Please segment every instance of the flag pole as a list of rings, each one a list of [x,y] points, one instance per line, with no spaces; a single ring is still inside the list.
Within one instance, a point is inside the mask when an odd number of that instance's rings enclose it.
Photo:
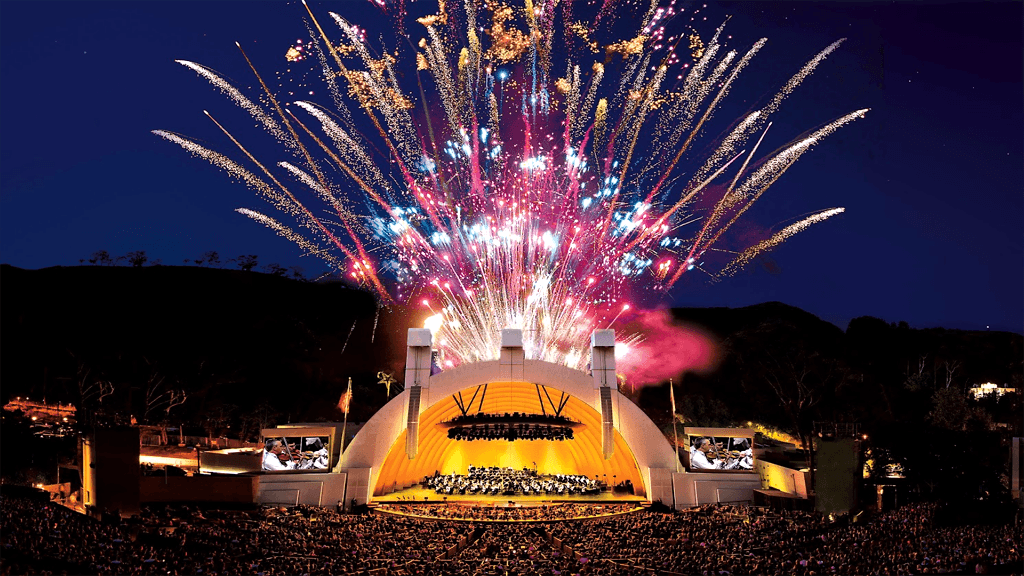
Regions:
[[[348,413],[349,413],[352,393],[352,378],[348,377],[348,387],[343,405],[344,411],[343,428],[341,438],[341,450],[339,454],[344,455],[345,445],[345,437],[347,425]]]
[[[672,379],[670,379],[670,398],[671,404],[674,439],[674,449],[676,457],[675,462],[675,471],[679,473],[679,452],[678,437],[676,413],[676,408],[673,383]]]

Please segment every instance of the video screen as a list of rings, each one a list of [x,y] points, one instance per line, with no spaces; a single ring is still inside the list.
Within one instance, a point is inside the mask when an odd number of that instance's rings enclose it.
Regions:
[[[754,465],[752,438],[740,437],[723,437],[690,435],[689,440],[689,470],[694,472],[727,470],[746,471],[753,471]]]
[[[329,465],[329,436],[316,436],[300,437],[266,437],[264,443],[262,466],[263,471],[304,470],[326,470]]]

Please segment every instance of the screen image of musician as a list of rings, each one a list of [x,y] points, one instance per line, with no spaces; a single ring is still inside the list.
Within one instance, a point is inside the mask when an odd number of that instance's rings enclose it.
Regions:
[[[717,471],[724,470],[753,471],[754,467],[752,444],[752,439],[748,438],[714,437],[710,436],[690,436],[690,450],[689,467],[691,471]]]
[[[329,461],[329,437],[267,437],[264,444],[262,470],[273,471],[290,470],[294,471],[309,470],[327,470]]]

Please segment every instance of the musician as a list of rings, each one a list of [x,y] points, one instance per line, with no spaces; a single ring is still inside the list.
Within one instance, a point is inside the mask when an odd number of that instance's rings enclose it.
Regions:
[[[691,447],[690,462],[691,468],[699,470],[708,469],[717,469],[716,462],[712,462],[707,458],[707,453],[710,448],[710,440],[702,437],[697,437]]]
[[[734,446],[735,449],[739,451],[740,457],[738,461],[739,467],[746,470],[750,470],[753,469],[753,459],[752,448],[748,440],[743,439]]]
[[[728,463],[724,461],[716,459],[712,461],[708,457],[708,453],[711,448],[711,440],[707,438],[698,438],[695,444],[696,448],[691,455],[691,468],[702,470],[736,469],[739,465],[738,461]]]
[[[304,439],[304,455],[298,467],[301,469],[326,469],[328,465],[328,452],[320,438],[312,437]]]
[[[282,463],[281,455],[285,450],[281,439],[269,438],[265,440],[265,447],[263,455],[263,469],[275,471],[278,470],[292,470],[296,468],[296,462],[291,460]]]

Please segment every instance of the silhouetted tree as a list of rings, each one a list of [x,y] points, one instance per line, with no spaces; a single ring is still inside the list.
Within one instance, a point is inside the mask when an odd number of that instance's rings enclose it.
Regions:
[[[950,388],[957,374],[963,366],[963,362],[959,360],[945,359],[943,362],[943,366],[945,378],[945,388]]]
[[[684,422],[689,426],[712,427],[730,426],[732,418],[728,406],[718,398],[705,398],[701,395],[685,394],[680,397],[679,405],[677,412],[685,418]]]
[[[293,279],[300,280],[305,280],[304,272],[302,268],[298,266],[292,266],[288,268],[290,275]]]
[[[125,259],[132,267],[142,267],[148,260],[148,258],[145,251],[131,251],[121,258]]]
[[[836,388],[841,378],[839,366],[837,362],[803,350],[797,350],[787,354],[775,355],[769,353],[764,363],[763,377],[774,392],[790,422],[800,439],[810,473],[811,485],[814,486],[814,451],[812,435],[813,423],[811,416],[814,409],[829,392],[828,387]]]
[[[807,330],[794,324],[781,324],[772,320],[764,322],[755,329],[734,335],[731,344],[732,351],[746,368],[745,388],[758,395],[762,394],[763,384],[767,384],[771,394],[777,402],[784,420],[799,439],[805,456],[812,487],[814,480],[813,422],[823,400],[834,398],[847,379],[850,370],[838,357],[838,340],[821,334],[819,340],[809,340]]]
[[[93,418],[95,414],[97,405],[101,404],[103,399],[114,393],[114,385],[109,381],[94,374],[92,369],[79,359],[77,366],[75,383],[76,382],[81,412],[80,419],[87,425],[93,424]]]
[[[927,364],[927,355],[921,355],[915,365],[912,365],[908,362],[904,387],[913,392],[917,392],[924,389],[927,385],[928,377],[926,370]]]
[[[265,273],[281,277],[285,277],[288,271],[288,270],[279,264],[275,263],[271,263],[263,267]]]
[[[203,421],[204,430],[207,432],[209,445],[212,446],[212,439],[215,434],[219,434],[221,430],[227,426],[230,421],[230,414],[238,407],[229,404],[219,406],[214,410],[208,411]]]
[[[88,260],[90,264],[96,265],[109,266],[115,264],[114,260],[106,250],[99,250],[101,251],[94,252]]]
[[[208,251],[203,254],[203,258],[196,262],[201,265],[203,263],[210,266],[219,266],[221,263],[218,251]]]
[[[966,394],[953,388],[941,388],[933,394],[933,408],[928,416],[928,420],[937,427],[955,431],[983,431],[988,430],[992,427],[993,419],[989,411],[976,403],[972,404],[968,399]]]
[[[247,441],[251,438],[258,437],[260,431],[276,424],[281,412],[276,409],[268,401],[264,401],[253,410],[244,415],[241,420],[242,427],[240,431],[240,436],[243,441]]]
[[[244,271],[251,271],[258,266],[258,257],[255,255],[241,255],[236,258],[232,259],[238,267],[240,269]]]
[[[184,389],[175,389],[166,384],[169,377],[159,368],[155,362],[151,362],[146,358],[142,358],[149,366],[149,373],[147,377],[145,388],[143,420],[147,423],[157,423],[157,418],[162,428],[161,437],[164,444],[168,444],[167,429],[169,422],[169,414],[172,409],[183,404],[187,399],[187,395]]]
[[[943,388],[936,391],[933,396],[933,410],[928,414],[928,419],[933,425],[950,430],[959,431],[963,430],[969,413],[966,395],[955,389]]]

